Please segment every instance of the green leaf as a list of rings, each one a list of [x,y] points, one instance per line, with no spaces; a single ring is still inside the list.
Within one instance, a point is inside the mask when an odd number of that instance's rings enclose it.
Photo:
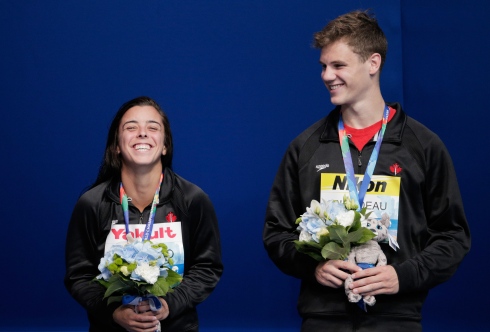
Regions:
[[[369,212],[364,214],[365,219],[368,219],[371,214],[373,211],[371,211]]]
[[[300,251],[316,250],[320,251],[321,249],[321,247],[316,243],[312,241],[293,241],[297,250]]]
[[[350,246],[348,245],[347,247],[343,247],[334,242],[331,242],[326,245],[322,248],[321,254],[324,259],[331,260],[342,260],[346,258],[347,257],[350,250]]]
[[[137,286],[135,287],[141,288],[149,284],[145,281],[143,280],[132,280],[132,282]]]
[[[168,277],[167,275],[166,281],[171,288],[173,288],[175,287],[182,282],[182,276],[176,272],[170,269],[166,272],[168,272]]]
[[[119,305],[122,301],[123,296],[122,295],[120,296],[111,296],[109,297],[107,302],[108,304],[109,305],[113,303],[119,303]]]
[[[297,250],[302,253],[308,255],[314,259],[318,261],[322,261],[324,260],[322,256],[321,255],[321,251],[322,247],[314,241],[294,241]]]
[[[158,279],[152,286],[147,289],[149,293],[150,293],[156,296],[165,296],[169,290],[170,289],[169,285],[165,279],[166,278],[158,278]]]
[[[376,235],[370,230],[364,227],[363,227],[358,231],[362,232],[362,236],[357,240],[357,244],[360,244],[365,243],[370,240],[374,238]]]
[[[356,213],[354,220],[350,227],[348,227],[348,232],[352,232],[358,230],[361,226],[360,218],[360,214]]]
[[[358,212],[356,210],[354,216],[354,220],[353,224],[355,221],[355,223],[360,222],[361,218],[362,215]]]
[[[318,243],[314,241],[302,241],[296,240],[292,242],[294,242],[297,249],[300,247],[311,247],[316,248],[319,250],[321,250],[322,246]]]
[[[327,227],[329,234],[331,240],[334,241],[339,244],[343,244],[346,242],[347,232],[344,226],[338,225],[332,225]]]
[[[124,294],[126,292],[134,288],[134,284],[133,282],[129,280],[125,280],[117,274],[110,278],[109,282],[109,286],[106,291],[105,294],[104,298],[106,298],[116,293]]]
[[[374,233],[373,233],[368,229],[364,227],[361,228],[353,232],[350,232],[347,237],[348,242],[356,244],[363,243],[373,238],[374,237]]]
[[[103,279],[99,279],[95,278],[94,281],[97,282],[106,288],[108,288],[110,284],[110,283],[106,281]]]
[[[321,247],[319,248],[323,248],[327,243],[331,242],[331,240],[330,235],[323,235],[319,237],[319,241],[318,245]]]

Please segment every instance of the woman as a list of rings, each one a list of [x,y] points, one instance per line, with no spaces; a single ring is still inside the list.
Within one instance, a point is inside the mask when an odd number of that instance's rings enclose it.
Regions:
[[[210,199],[200,188],[177,175],[171,169],[173,147],[171,131],[167,117],[155,101],[147,97],[138,97],[122,105],[115,117],[109,130],[103,162],[95,183],[79,199],[74,209],[68,230],[66,245],[66,268],[65,285],[70,293],[87,311],[91,331],[157,331],[161,323],[161,331],[198,331],[198,321],[196,306],[210,294],[219,280],[223,270],[217,219]],[[163,242],[174,241],[176,266],[183,275],[183,281],[171,293],[159,298],[162,306],[158,311],[151,311],[147,300],[136,307],[117,303],[108,304],[104,298],[105,288],[92,280],[99,274],[98,265],[107,247],[121,239],[121,233],[127,223],[136,238],[153,219],[155,224],[152,233],[152,238]],[[126,220],[121,203],[122,195],[129,201]],[[152,215],[152,204],[157,208]]]

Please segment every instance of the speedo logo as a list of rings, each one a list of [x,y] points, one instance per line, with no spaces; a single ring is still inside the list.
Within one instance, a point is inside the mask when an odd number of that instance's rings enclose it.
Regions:
[[[385,192],[387,188],[388,183],[385,181],[370,181],[369,185],[367,189],[367,192]],[[332,188],[334,190],[347,190],[348,187],[347,182],[347,177],[345,176],[341,176],[337,175],[334,180]],[[359,190],[362,182],[359,181],[359,177],[355,177],[357,190],[358,189]]]
[[[329,164],[324,164],[320,165],[316,165],[317,172],[318,172],[329,167]]]

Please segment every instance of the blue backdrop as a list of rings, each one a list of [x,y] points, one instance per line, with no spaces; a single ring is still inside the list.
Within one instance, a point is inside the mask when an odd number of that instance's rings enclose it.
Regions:
[[[489,292],[486,286],[489,272],[485,243],[490,231],[484,207],[490,182],[486,174],[489,112],[484,108],[488,94],[490,24],[487,17],[490,5],[486,0],[460,1],[450,0],[238,1],[212,0],[204,1],[53,1],[0,0],[0,86],[2,122],[0,153],[2,252],[0,331],[74,331],[88,328],[84,311],[63,288],[65,234],[72,209],[79,195],[95,178],[102,157],[108,126],[121,103],[142,94],[155,98],[169,115],[175,142],[174,171],[205,189],[213,201],[220,221],[225,272],[215,292],[199,308],[203,331],[266,331],[273,328],[297,330],[300,322],[295,309],[299,282],[280,273],[268,259],[260,239],[269,191],[277,168],[288,143],[309,125],[323,116],[333,107],[320,78],[319,51],[311,47],[312,35],[333,18],[350,10],[372,8],[389,40],[388,59],[382,75],[382,92],[387,101],[401,101],[406,111],[441,136],[453,157],[473,237],[472,250],[452,280],[432,290],[423,312],[426,331],[485,331]]]

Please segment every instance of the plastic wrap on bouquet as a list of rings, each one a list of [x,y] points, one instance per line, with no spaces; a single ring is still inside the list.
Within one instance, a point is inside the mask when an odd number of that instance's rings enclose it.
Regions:
[[[137,308],[137,307],[139,303],[144,301],[148,301],[151,311],[156,311],[162,308],[162,304],[158,297],[154,296],[155,295],[142,296],[124,295],[122,300],[122,304],[125,305],[134,305],[135,307],[135,312],[138,313]],[[157,328],[154,332],[161,332],[161,326],[159,321]]]

